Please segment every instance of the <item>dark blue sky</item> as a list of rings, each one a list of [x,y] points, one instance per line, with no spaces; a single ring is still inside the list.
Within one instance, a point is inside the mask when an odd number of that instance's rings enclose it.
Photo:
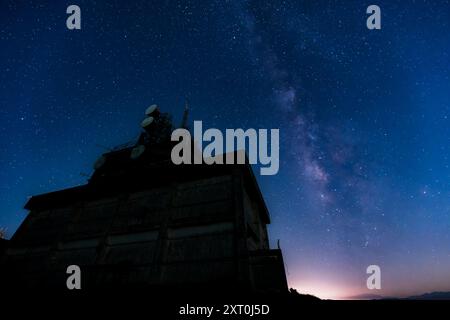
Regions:
[[[12,235],[27,213],[22,208],[28,196],[85,183],[94,161],[104,150],[102,146],[111,147],[135,138],[146,107],[155,102],[180,121],[185,96],[189,98],[192,109],[190,120],[203,120],[204,127],[231,128],[280,128],[280,170],[277,176],[257,177],[272,216],[270,234],[273,244],[280,238],[284,252],[290,286],[324,297],[341,297],[365,292],[366,266],[377,263],[382,269],[381,295],[403,295],[435,290],[450,290],[450,36],[450,5],[447,1],[272,1],[1,1],[0,9],[0,224]],[[82,14],[82,30],[70,31],[66,28],[66,7],[71,4],[80,5]],[[382,30],[366,29],[366,9],[372,3],[381,7]]]

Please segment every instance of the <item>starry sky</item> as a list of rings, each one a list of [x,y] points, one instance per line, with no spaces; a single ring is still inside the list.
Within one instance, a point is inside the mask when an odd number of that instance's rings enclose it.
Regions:
[[[277,175],[257,177],[272,218],[269,230],[272,246],[280,239],[290,287],[325,298],[339,298],[368,293],[389,296],[402,296],[433,291],[450,291],[450,36],[450,1],[310,1],[303,0],[135,1],[23,1],[1,0],[0,7],[0,223],[10,238],[27,214],[23,207],[29,196],[86,183],[95,159],[108,148],[135,139],[146,107],[154,103],[173,115],[176,123],[180,122],[185,98],[189,99],[191,108],[190,120],[203,120],[203,127],[226,128],[280,128],[280,170]],[[381,266],[382,289],[369,291],[366,287],[366,267],[373,264]],[[73,3],[81,7],[81,30],[67,30],[65,9]],[[368,30],[366,8],[375,3],[381,8],[382,30]]]

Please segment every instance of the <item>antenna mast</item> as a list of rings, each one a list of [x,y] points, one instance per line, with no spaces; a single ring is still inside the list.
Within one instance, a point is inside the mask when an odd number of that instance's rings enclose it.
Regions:
[[[181,128],[187,129],[188,128],[187,121],[188,123],[189,109],[189,104],[188,99],[185,99],[185,105],[183,115],[181,126]]]

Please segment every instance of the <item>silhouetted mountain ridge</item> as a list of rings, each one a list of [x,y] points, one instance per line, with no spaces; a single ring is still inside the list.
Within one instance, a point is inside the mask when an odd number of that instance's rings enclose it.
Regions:
[[[387,297],[379,295],[373,294],[362,294],[348,297],[345,299],[354,300],[450,300],[450,292],[430,292],[428,293],[424,293],[424,294],[405,297]]]
[[[411,296],[404,299],[411,300],[450,300],[450,292],[429,292],[431,293],[426,293],[421,295]]]

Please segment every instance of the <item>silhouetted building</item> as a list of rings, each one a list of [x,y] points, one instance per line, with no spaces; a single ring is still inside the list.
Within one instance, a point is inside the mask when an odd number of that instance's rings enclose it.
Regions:
[[[8,240],[1,238],[0,239],[0,259],[2,255],[7,248],[8,242]]]
[[[169,131],[155,139],[151,138],[151,132],[142,135],[135,145],[120,147],[103,155],[96,163],[96,169],[86,185],[49,193],[32,197],[25,206],[30,212],[11,240],[2,263],[4,280],[17,287],[66,287],[66,268],[70,265],[79,265],[82,272],[82,288],[172,286],[187,288],[196,287],[244,288],[255,291],[288,291],[281,249],[270,250],[266,225],[270,223],[269,214],[250,165],[173,165],[170,159],[171,145]]]

